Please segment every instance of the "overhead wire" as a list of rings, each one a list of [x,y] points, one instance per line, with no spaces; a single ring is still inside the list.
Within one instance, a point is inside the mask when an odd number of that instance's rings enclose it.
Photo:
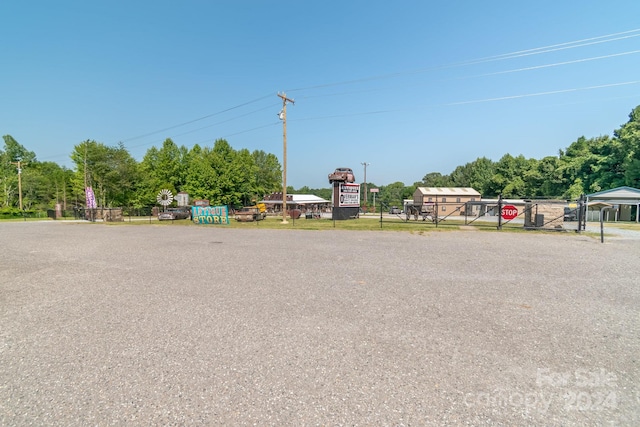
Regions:
[[[205,116],[175,125],[155,131],[151,132],[141,135],[124,139],[122,142],[126,142],[142,138],[163,132],[190,124],[199,121],[242,107],[262,100],[273,95],[269,94],[234,106]]]
[[[456,77],[451,79],[439,80],[442,81],[459,80],[496,75],[513,73],[554,67],[598,60],[635,54],[640,53],[640,50],[633,50],[619,53],[594,57],[584,58],[573,60],[540,65],[507,70]],[[315,95],[308,95],[300,96],[299,99],[308,99],[326,97],[341,96],[362,93],[393,89],[393,87],[385,87],[387,88],[367,89]]]
[[[217,126],[221,124],[230,122],[237,119],[251,115],[264,110],[276,107],[280,103],[276,103],[247,113],[224,120],[209,125],[194,129],[181,133],[172,135],[167,138],[174,138],[196,132],[202,130]],[[128,148],[137,148],[153,144],[158,141],[151,141],[153,142],[144,143],[131,146]],[[179,126],[175,126],[171,128],[175,128]],[[195,122],[194,120],[189,123]],[[212,115],[208,116],[211,117]]]
[[[640,80],[632,81],[599,85],[586,87],[565,89],[526,94],[515,95],[484,99],[447,103],[441,105],[447,106],[462,105],[497,101],[521,98],[539,96],[563,93],[589,90],[628,85],[640,84]]]
[[[616,57],[640,53],[640,50],[635,50],[613,54],[587,58],[583,58],[575,60],[540,65],[508,70],[480,74],[461,77],[455,79],[462,79],[480,77],[504,74],[540,69],[572,64]]]
[[[449,68],[469,66],[488,62],[499,61],[575,48],[616,41],[640,36],[640,28],[631,30],[583,39],[512,52],[448,64],[413,70],[371,76],[337,82],[314,85],[285,90],[288,92],[296,92],[342,85],[347,85],[391,78]],[[123,143],[137,140],[191,124],[255,103],[273,96],[273,94],[268,94],[201,117],[140,135],[123,139]],[[528,94],[464,101],[442,104],[447,106],[468,104],[520,98],[609,87],[634,84],[639,82],[623,82],[580,88],[566,89]],[[502,71],[471,76],[466,78],[482,76],[496,75],[551,67],[639,53],[640,49],[626,52],[595,57]],[[327,119],[341,117],[357,116],[388,113],[403,110],[401,109],[382,110],[317,117],[292,119],[296,121]],[[180,136],[208,128],[270,108],[270,105],[261,109],[210,125],[172,136]],[[277,122],[225,135],[233,136],[272,126],[278,123]],[[356,91],[325,95],[306,95],[301,98],[308,98],[355,93],[363,91]],[[151,144],[154,142],[134,145],[129,148],[137,148]]]
[[[368,115],[407,111],[414,111],[420,109],[429,109],[448,106],[464,105],[499,101],[556,94],[592,90],[613,87],[633,85],[640,84],[640,80],[632,81],[613,83],[584,87],[563,89],[548,91],[532,93],[512,95],[490,98],[435,104],[423,106],[415,106],[397,109],[379,110],[355,113],[339,114],[325,116],[289,119],[294,122],[341,118]]]
[[[532,55],[542,54],[561,50],[570,49],[636,37],[640,37],[640,28],[631,30],[578,40],[529,49],[516,51],[508,53],[490,56],[453,63],[435,66],[402,72],[391,73],[371,76],[361,78],[315,85],[291,89],[286,92],[296,92],[305,90],[314,89],[358,83],[384,79],[450,68],[461,67],[489,62],[499,61]]]

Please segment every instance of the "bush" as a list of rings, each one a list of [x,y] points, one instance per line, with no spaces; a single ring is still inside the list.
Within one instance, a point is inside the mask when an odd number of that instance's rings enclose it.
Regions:
[[[19,218],[23,217],[24,214],[19,208],[15,207],[2,207],[4,208],[0,208],[0,219],[4,219]]]

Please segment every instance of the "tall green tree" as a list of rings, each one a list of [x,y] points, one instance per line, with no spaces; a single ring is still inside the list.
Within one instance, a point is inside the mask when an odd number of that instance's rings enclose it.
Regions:
[[[160,149],[153,147],[148,150],[139,166],[140,180],[136,197],[136,205],[150,205],[155,203],[158,192],[163,189],[169,189],[174,195],[181,191],[187,191],[187,179],[189,164],[192,158],[188,149],[183,146],[178,146],[169,138],[167,138]]]
[[[606,136],[586,139],[583,135],[575,141],[564,151],[560,151],[560,170],[567,185],[566,196],[575,197],[575,192],[581,189],[581,193],[597,192],[609,188],[617,187],[623,178],[618,169],[619,165],[612,165],[613,158],[609,155],[618,148],[612,147],[619,143]],[[615,170],[612,174],[611,167]]]
[[[188,156],[189,160],[187,164],[186,177],[186,182],[183,190],[188,193],[191,199],[211,199],[210,190],[215,184],[217,177],[216,173],[209,161],[208,156],[209,148],[203,148],[196,144],[190,150]]]
[[[457,167],[450,175],[453,187],[470,187],[483,194],[487,193],[489,183],[495,171],[495,163],[484,156],[462,166]]]
[[[536,159],[527,159],[521,155],[514,157],[510,154],[506,154],[496,163],[495,172],[487,186],[487,193],[483,194],[483,197],[501,195],[506,198],[518,198],[527,197],[527,190],[524,178],[529,170],[536,165]]]
[[[128,200],[132,197],[132,193],[135,188],[138,177],[137,164],[122,144],[114,148],[92,140],[87,140],[74,147],[71,158],[75,165],[76,172],[73,181],[74,190],[83,194],[86,186],[93,187],[99,206],[108,207],[127,205]]]
[[[213,191],[213,200],[220,204],[232,206],[241,206],[243,203],[243,194],[239,184],[242,180],[242,177],[238,176],[238,170],[241,163],[238,159],[238,155],[225,139],[219,139],[215,141],[213,149],[209,152],[209,157],[212,168],[216,171],[217,177]]]
[[[262,150],[256,150],[251,153],[254,162],[257,168],[256,175],[256,193],[263,195],[263,196],[281,190],[282,186],[282,168],[278,159],[273,153],[267,153]]]
[[[385,186],[381,186],[378,200],[384,204],[388,206],[403,206],[404,199],[408,199],[413,197],[413,191],[411,186],[407,187],[403,182],[395,182]]]
[[[75,200],[75,195],[72,188],[73,171],[61,166],[54,162],[36,162],[29,169],[29,173],[26,177],[23,187],[23,199],[24,204],[27,209],[31,208],[43,210],[54,208],[57,203],[61,204],[64,210],[68,209],[67,202]]]
[[[452,181],[450,175],[443,175],[439,172],[432,172],[425,175],[422,179],[422,186],[427,187],[448,187],[452,186]]]
[[[629,114],[629,121],[614,132],[614,136],[619,140],[620,144],[618,158],[622,157],[622,167],[624,179],[624,185],[630,186],[636,188],[640,188],[640,105]]]
[[[23,187],[23,191],[29,188],[27,183],[32,173],[29,169],[37,163],[35,152],[28,150],[14,139],[11,135],[3,135],[4,149],[0,151],[0,184],[2,191],[0,195],[0,206],[18,206],[19,195],[18,192],[18,161],[21,168],[21,179],[25,185]]]
[[[523,178],[525,185],[527,197],[546,198],[561,198],[565,192],[566,185],[561,172],[560,167],[561,160],[558,157],[548,156],[536,163],[525,172]]]
[[[279,168],[276,157],[262,152],[255,152],[251,153],[246,149],[235,151],[225,139],[218,139],[212,148],[196,146],[189,152],[186,183],[184,189],[191,197],[208,199],[211,203],[227,205],[237,207],[254,203],[260,200],[267,194],[278,189],[273,180]]]

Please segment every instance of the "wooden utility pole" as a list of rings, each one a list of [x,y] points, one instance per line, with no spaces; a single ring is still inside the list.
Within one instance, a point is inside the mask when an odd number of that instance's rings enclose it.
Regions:
[[[21,178],[22,166],[27,163],[23,163],[20,161],[16,161],[18,162],[9,162],[12,164],[17,166],[18,177],[18,181],[19,201],[19,206],[21,212],[23,209],[22,189],[21,188]]]
[[[283,206],[283,210],[282,214],[283,216],[282,223],[287,225],[287,188],[286,179],[287,157],[287,150],[286,127],[286,110],[287,102],[294,104],[294,100],[287,98],[285,93],[279,94],[278,92],[278,96],[283,99],[283,107],[279,115],[280,118],[283,122],[283,190],[282,194]]]
[[[367,186],[367,181],[366,174],[367,166],[371,164],[365,162],[360,163],[364,166],[364,211],[366,214],[367,210],[367,203],[368,199]]]

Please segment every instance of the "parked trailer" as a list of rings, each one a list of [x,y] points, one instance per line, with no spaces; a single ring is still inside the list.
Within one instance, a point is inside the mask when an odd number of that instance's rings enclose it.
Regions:
[[[423,221],[429,220],[435,222],[435,203],[414,204],[416,203],[407,203],[404,210],[406,215],[406,221],[410,220],[412,215],[416,221],[421,217]]]

